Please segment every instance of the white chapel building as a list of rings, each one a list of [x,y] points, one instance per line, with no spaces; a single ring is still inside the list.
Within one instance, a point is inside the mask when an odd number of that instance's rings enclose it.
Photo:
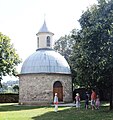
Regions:
[[[54,34],[48,30],[45,20],[41,28],[37,34],[36,33],[37,39],[37,50],[25,60],[23,64],[21,69],[21,73],[19,75],[19,104],[32,105],[48,105],[52,103],[53,101],[54,94],[57,93],[58,95],[59,102],[72,102],[72,81],[70,68],[65,58],[60,54],[53,49],[53,41],[52,37]]]

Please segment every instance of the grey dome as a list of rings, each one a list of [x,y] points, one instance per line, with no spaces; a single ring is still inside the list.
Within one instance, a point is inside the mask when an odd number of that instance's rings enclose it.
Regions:
[[[70,68],[67,62],[63,56],[56,52],[52,49],[49,49],[45,48],[47,49],[42,48],[44,49],[39,49],[25,60],[21,69],[21,74],[34,73],[54,73],[67,74],[71,74],[70,69]]]

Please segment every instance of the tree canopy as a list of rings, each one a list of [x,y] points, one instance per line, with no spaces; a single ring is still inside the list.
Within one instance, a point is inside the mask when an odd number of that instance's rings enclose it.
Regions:
[[[14,92],[19,92],[19,85],[14,85],[13,88]]]
[[[0,34],[0,84],[1,82],[1,81],[3,77],[3,76],[10,75],[10,76],[12,75],[16,76],[14,75],[17,75],[16,67],[20,62],[21,64],[21,59],[20,59],[18,54],[16,52],[15,48],[14,48],[12,43],[11,45],[11,41],[9,37],[5,35],[4,36],[1,32]]]
[[[75,29],[73,29],[69,35],[66,35],[61,37],[55,42],[54,49],[58,52],[65,57],[65,58],[69,63],[69,58],[72,52],[72,48],[76,41],[71,37],[72,33],[76,33],[77,30]]]
[[[97,83],[105,78],[107,79],[109,75],[111,75],[113,67],[113,18],[113,4],[111,1],[107,2],[106,2],[103,0],[101,1],[100,1],[98,5],[94,5],[85,12],[84,12],[79,20],[81,26],[81,30],[79,31],[77,35],[72,35],[73,38],[76,39],[76,43],[73,50],[74,50],[72,56],[71,60],[72,60],[74,67],[77,73],[77,79],[81,80],[81,81],[83,84],[91,87],[99,84]],[[87,83],[84,82],[87,81]]]

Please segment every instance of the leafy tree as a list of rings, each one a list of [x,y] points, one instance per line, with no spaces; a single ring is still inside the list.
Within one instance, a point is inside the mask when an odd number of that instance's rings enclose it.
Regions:
[[[18,85],[14,85],[13,88],[14,91],[17,92],[19,91],[19,86]]]
[[[71,66],[76,73],[77,75],[75,79],[77,83],[81,86],[84,86],[92,88],[95,87],[101,89],[101,88],[104,89],[108,87],[111,88],[111,92],[110,97],[111,95],[110,102],[110,109],[113,109],[113,0],[108,0],[110,1],[104,0],[98,0],[98,5],[94,5],[87,9],[88,10],[84,12],[79,20],[81,26],[81,30],[76,34],[73,33],[72,38],[76,40],[76,43],[73,49],[73,52],[71,58]]]
[[[12,75],[16,76],[17,74],[16,67],[21,61],[18,54],[17,55],[16,51],[11,43],[11,42],[10,38],[6,36],[1,33],[0,34],[0,83],[1,85],[1,81],[3,77],[3,76],[10,75],[10,76]]]
[[[8,91],[8,86],[3,84],[2,87],[1,89],[0,87],[0,92],[2,93]]]
[[[71,33],[70,35],[66,35],[61,37],[55,42],[54,49],[60,53],[60,54],[64,56],[67,61],[69,62],[69,58],[72,51],[72,48],[75,43],[75,41],[72,37],[71,39],[71,35],[75,30],[76,32],[75,28]]]

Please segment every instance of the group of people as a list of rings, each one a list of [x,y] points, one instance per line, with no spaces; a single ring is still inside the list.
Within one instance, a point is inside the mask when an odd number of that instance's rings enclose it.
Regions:
[[[93,89],[92,91],[91,96],[91,106],[92,110],[97,109],[99,109],[100,105],[100,100],[99,95],[96,95],[96,93]],[[88,92],[86,92],[85,97],[85,109],[88,109],[89,108],[89,104],[90,94],[89,96]],[[76,108],[79,109],[80,109],[80,100],[81,102],[79,93],[76,93],[75,100],[76,104]],[[55,112],[59,111],[58,110],[58,98],[57,93],[55,93],[54,100]]]
[[[97,109],[99,109],[100,105],[100,100],[99,95],[96,95],[96,93],[93,89],[92,91],[91,96],[91,106],[92,110]],[[88,92],[86,92],[85,97],[85,109],[88,109],[89,105],[89,100],[90,96],[89,96]],[[75,97],[76,104],[76,108],[79,109],[80,109],[80,96],[78,92]]]

